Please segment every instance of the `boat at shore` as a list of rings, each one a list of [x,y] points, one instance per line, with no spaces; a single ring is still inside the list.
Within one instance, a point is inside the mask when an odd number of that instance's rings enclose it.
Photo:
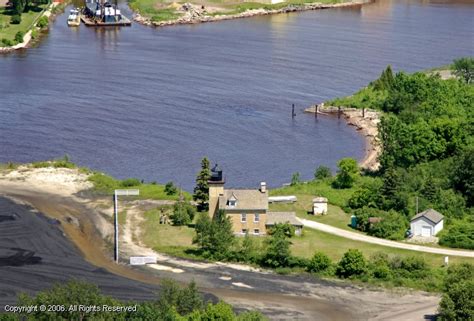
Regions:
[[[85,5],[81,19],[86,26],[131,26],[131,20],[124,16],[118,8],[117,3],[113,4],[108,0],[85,0]]]
[[[75,9],[71,9],[67,21],[68,26],[79,26],[81,21],[80,14],[79,10]]]

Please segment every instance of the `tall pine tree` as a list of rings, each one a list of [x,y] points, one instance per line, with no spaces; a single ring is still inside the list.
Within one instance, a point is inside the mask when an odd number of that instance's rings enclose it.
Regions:
[[[197,176],[196,181],[196,185],[194,189],[193,199],[198,203],[198,211],[204,211],[208,210],[209,190],[208,181],[211,177],[210,167],[210,163],[206,156],[201,160],[201,170]]]

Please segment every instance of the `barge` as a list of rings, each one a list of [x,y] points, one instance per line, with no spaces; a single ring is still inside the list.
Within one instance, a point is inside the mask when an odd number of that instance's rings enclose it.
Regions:
[[[126,17],[127,16],[122,15],[117,3],[113,4],[108,0],[85,0],[85,5],[81,19],[86,26],[131,26],[131,20]]]

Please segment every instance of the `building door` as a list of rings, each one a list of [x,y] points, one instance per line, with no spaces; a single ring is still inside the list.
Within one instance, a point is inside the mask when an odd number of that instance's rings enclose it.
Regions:
[[[430,237],[431,235],[431,227],[429,226],[422,226],[421,235],[421,236],[426,237]]]

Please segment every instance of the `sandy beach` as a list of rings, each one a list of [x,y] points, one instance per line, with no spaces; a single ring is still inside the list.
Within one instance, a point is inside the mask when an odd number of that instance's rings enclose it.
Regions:
[[[363,111],[359,109],[351,108],[340,108],[332,106],[327,106],[321,105],[314,105],[306,109],[305,112],[310,113],[315,113],[317,107],[318,114],[334,117],[340,111],[342,116],[346,121],[348,125],[352,126],[364,136],[366,143],[365,157],[359,163],[360,167],[372,171],[377,170],[380,166],[378,159],[381,152],[381,148],[378,139],[378,126],[381,116],[380,112],[373,110],[367,110]]]

